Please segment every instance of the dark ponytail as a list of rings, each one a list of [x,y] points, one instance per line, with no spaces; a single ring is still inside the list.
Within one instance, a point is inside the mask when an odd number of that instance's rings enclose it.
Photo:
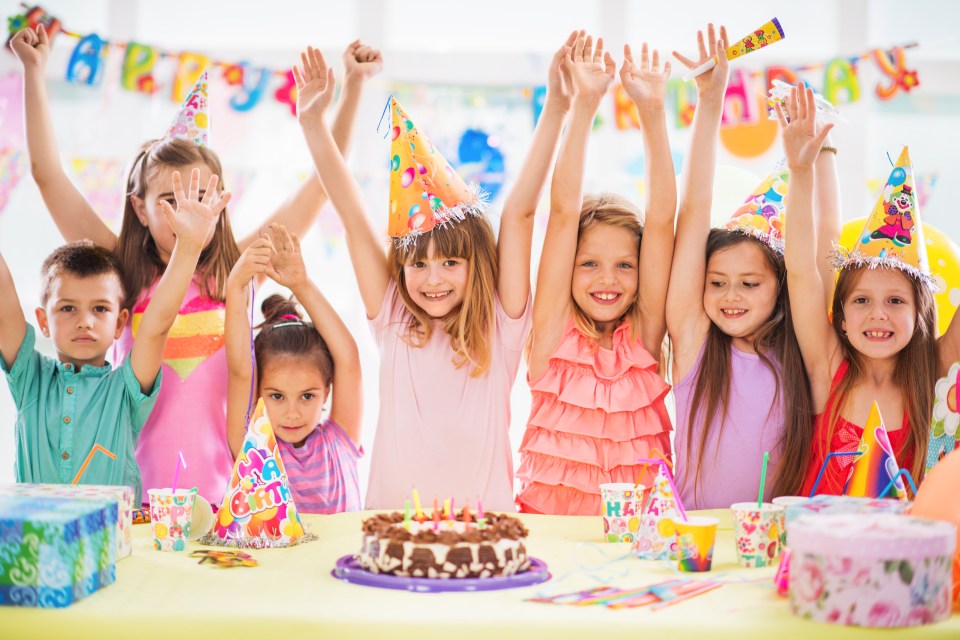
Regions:
[[[311,359],[320,371],[322,376],[328,387],[332,381],[334,373],[334,364],[332,356],[327,345],[313,324],[303,321],[303,315],[293,298],[288,299],[275,293],[264,300],[261,306],[265,321],[258,327],[261,329],[254,342],[254,348],[257,367],[257,379],[262,381],[262,374],[266,361],[281,356],[288,356]]]

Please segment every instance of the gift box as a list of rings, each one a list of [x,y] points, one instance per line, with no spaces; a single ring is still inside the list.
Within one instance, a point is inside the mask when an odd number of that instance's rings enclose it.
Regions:
[[[834,515],[806,514],[790,525],[789,597],[791,610],[795,615],[823,622],[864,627],[909,627],[946,620],[951,614],[952,564],[957,532],[954,524],[888,513]]]
[[[792,533],[791,526],[792,522],[802,516],[812,514],[872,514],[876,513],[905,514],[909,509],[912,503],[908,501],[892,499],[883,499],[864,497],[856,497],[837,495],[818,495],[802,503],[788,506],[786,510],[786,525],[787,531]]]
[[[0,495],[47,496],[74,498],[114,499],[118,501],[117,536],[117,558],[120,560],[130,556],[132,552],[132,517],[135,499],[135,491],[133,487],[127,486],[99,485],[30,484],[22,483],[10,485],[0,485]],[[136,496],[138,503],[140,496]]]
[[[116,578],[118,504],[116,500],[108,500],[26,496],[0,496],[0,606],[65,607],[114,582]]]

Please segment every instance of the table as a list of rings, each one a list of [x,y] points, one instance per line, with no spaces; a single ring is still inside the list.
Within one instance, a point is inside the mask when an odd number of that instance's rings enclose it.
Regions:
[[[509,638],[660,638],[734,639],[755,638],[865,638],[960,638],[960,613],[937,625],[882,632],[828,625],[799,619],[789,613],[787,600],[776,595],[772,585],[773,569],[741,569],[736,564],[730,511],[702,512],[721,518],[712,572],[691,576],[730,581],[721,588],[655,612],[647,608],[628,610],[538,604],[524,601],[561,578],[557,594],[597,586],[596,579],[577,569],[577,563],[592,567],[628,554],[627,543],[600,543],[602,523],[599,517],[519,516],[529,528],[528,553],[547,562],[556,580],[527,588],[475,593],[412,593],[353,585],[335,580],[330,573],[337,559],[360,548],[360,523],[370,512],[304,517],[306,526],[321,540],[291,548],[249,551],[261,564],[255,568],[216,569],[184,554],[153,551],[148,526],[134,525],[134,555],[118,563],[117,583],[63,610],[0,607],[0,638],[188,639],[319,638],[462,639],[505,640]],[[630,557],[609,565],[627,574],[611,581],[618,587],[636,587],[676,577],[675,563],[643,561]]]

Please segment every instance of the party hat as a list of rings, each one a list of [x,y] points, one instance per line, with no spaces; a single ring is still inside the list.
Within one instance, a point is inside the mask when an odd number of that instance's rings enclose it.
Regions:
[[[782,159],[759,185],[752,191],[743,204],[735,211],[726,225],[727,229],[750,235],[766,243],[779,253],[783,253],[784,246],[785,202],[789,179],[789,173]]]
[[[391,154],[389,236],[404,242],[447,222],[461,220],[468,214],[481,215],[486,204],[482,193],[475,187],[469,187],[423,133],[414,125],[395,98],[391,97],[388,105],[391,115]]]
[[[907,147],[904,147],[854,247],[837,249],[834,260],[837,269],[866,266],[872,268],[882,267],[899,269],[918,279],[932,290],[937,289],[930,271],[917,201],[912,166]]]
[[[876,402],[874,402],[864,429],[859,448],[861,454],[854,463],[844,493],[849,496],[878,498],[883,490],[898,473],[899,468]],[[891,494],[895,497],[904,498],[906,494],[902,480],[898,477]]]
[[[304,541],[306,537],[300,517],[293,500],[282,460],[279,454],[273,430],[265,411],[264,401],[259,399],[240,452],[236,460],[232,477],[225,493],[212,531],[200,543],[227,546],[262,548],[290,546]]]
[[[661,532],[661,520],[668,517],[674,520],[680,520],[680,513],[677,507],[677,499],[666,465],[659,465],[659,470],[652,486],[640,524],[640,528],[633,546],[636,556],[641,559],[661,560],[666,559],[677,560],[675,533],[670,531],[670,535],[663,535],[667,531]]]
[[[179,112],[166,133],[164,138],[179,138],[191,140],[201,146],[209,146],[209,130],[210,124],[208,112],[208,78],[207,71],[204,71],[188,94],[181,106]]]

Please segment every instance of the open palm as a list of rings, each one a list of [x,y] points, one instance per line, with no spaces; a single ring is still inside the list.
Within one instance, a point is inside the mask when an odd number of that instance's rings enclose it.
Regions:
[[[628,96],[640,107],[659,107],[663,105],[666,97],[666,88],[671,68],[669,61],[665,62],[661,70],[658,50],[654,50],[651,57],[649,53],[647,43],[643,43],[641,50],[640,64],[635,63],[630,46],[624,45],[624,61],[620,74],[621,82]]]
[[[305,120],[321,116],[331,104],[334,96],[334,81],[332,69],[328,67],[320,51],[312,47],[308,47],[306,51],[301,53],[301,66],[292,68],[298,93],[297,98],[297,115],[301,122]]]
[[[200,174],[199,169],[193,169],[189,190],[185,193],[179,171],[175,171],[172,176],[173,190],[176,206],[176,210],[166,201],[161,202],[162,209],[177,238],[178,245],[184,243],[194,248],[203,248],[213,233],[221,213],[230,199],[230,194],[218,192],[217,187],[219,180],[217,174],[211,175],[204,195],[201,199],[199,195]]]
[[[605,95],[613,81],[615,74],[615,64],[609,53],[603,51],[603,38],[598,38],[594,48],[592,36],[581,36],[568,51],[564,64],[569,70],[575,90],[576,96],[600,99]]]
[[[274,248],[274,252],[271,257],[268,275],[279,284],[288,288],[293,289],[307,281],[307,273],[301,251],[299,239],[295,234],[290,234],[283,225],[270,225],[269,235]]]

